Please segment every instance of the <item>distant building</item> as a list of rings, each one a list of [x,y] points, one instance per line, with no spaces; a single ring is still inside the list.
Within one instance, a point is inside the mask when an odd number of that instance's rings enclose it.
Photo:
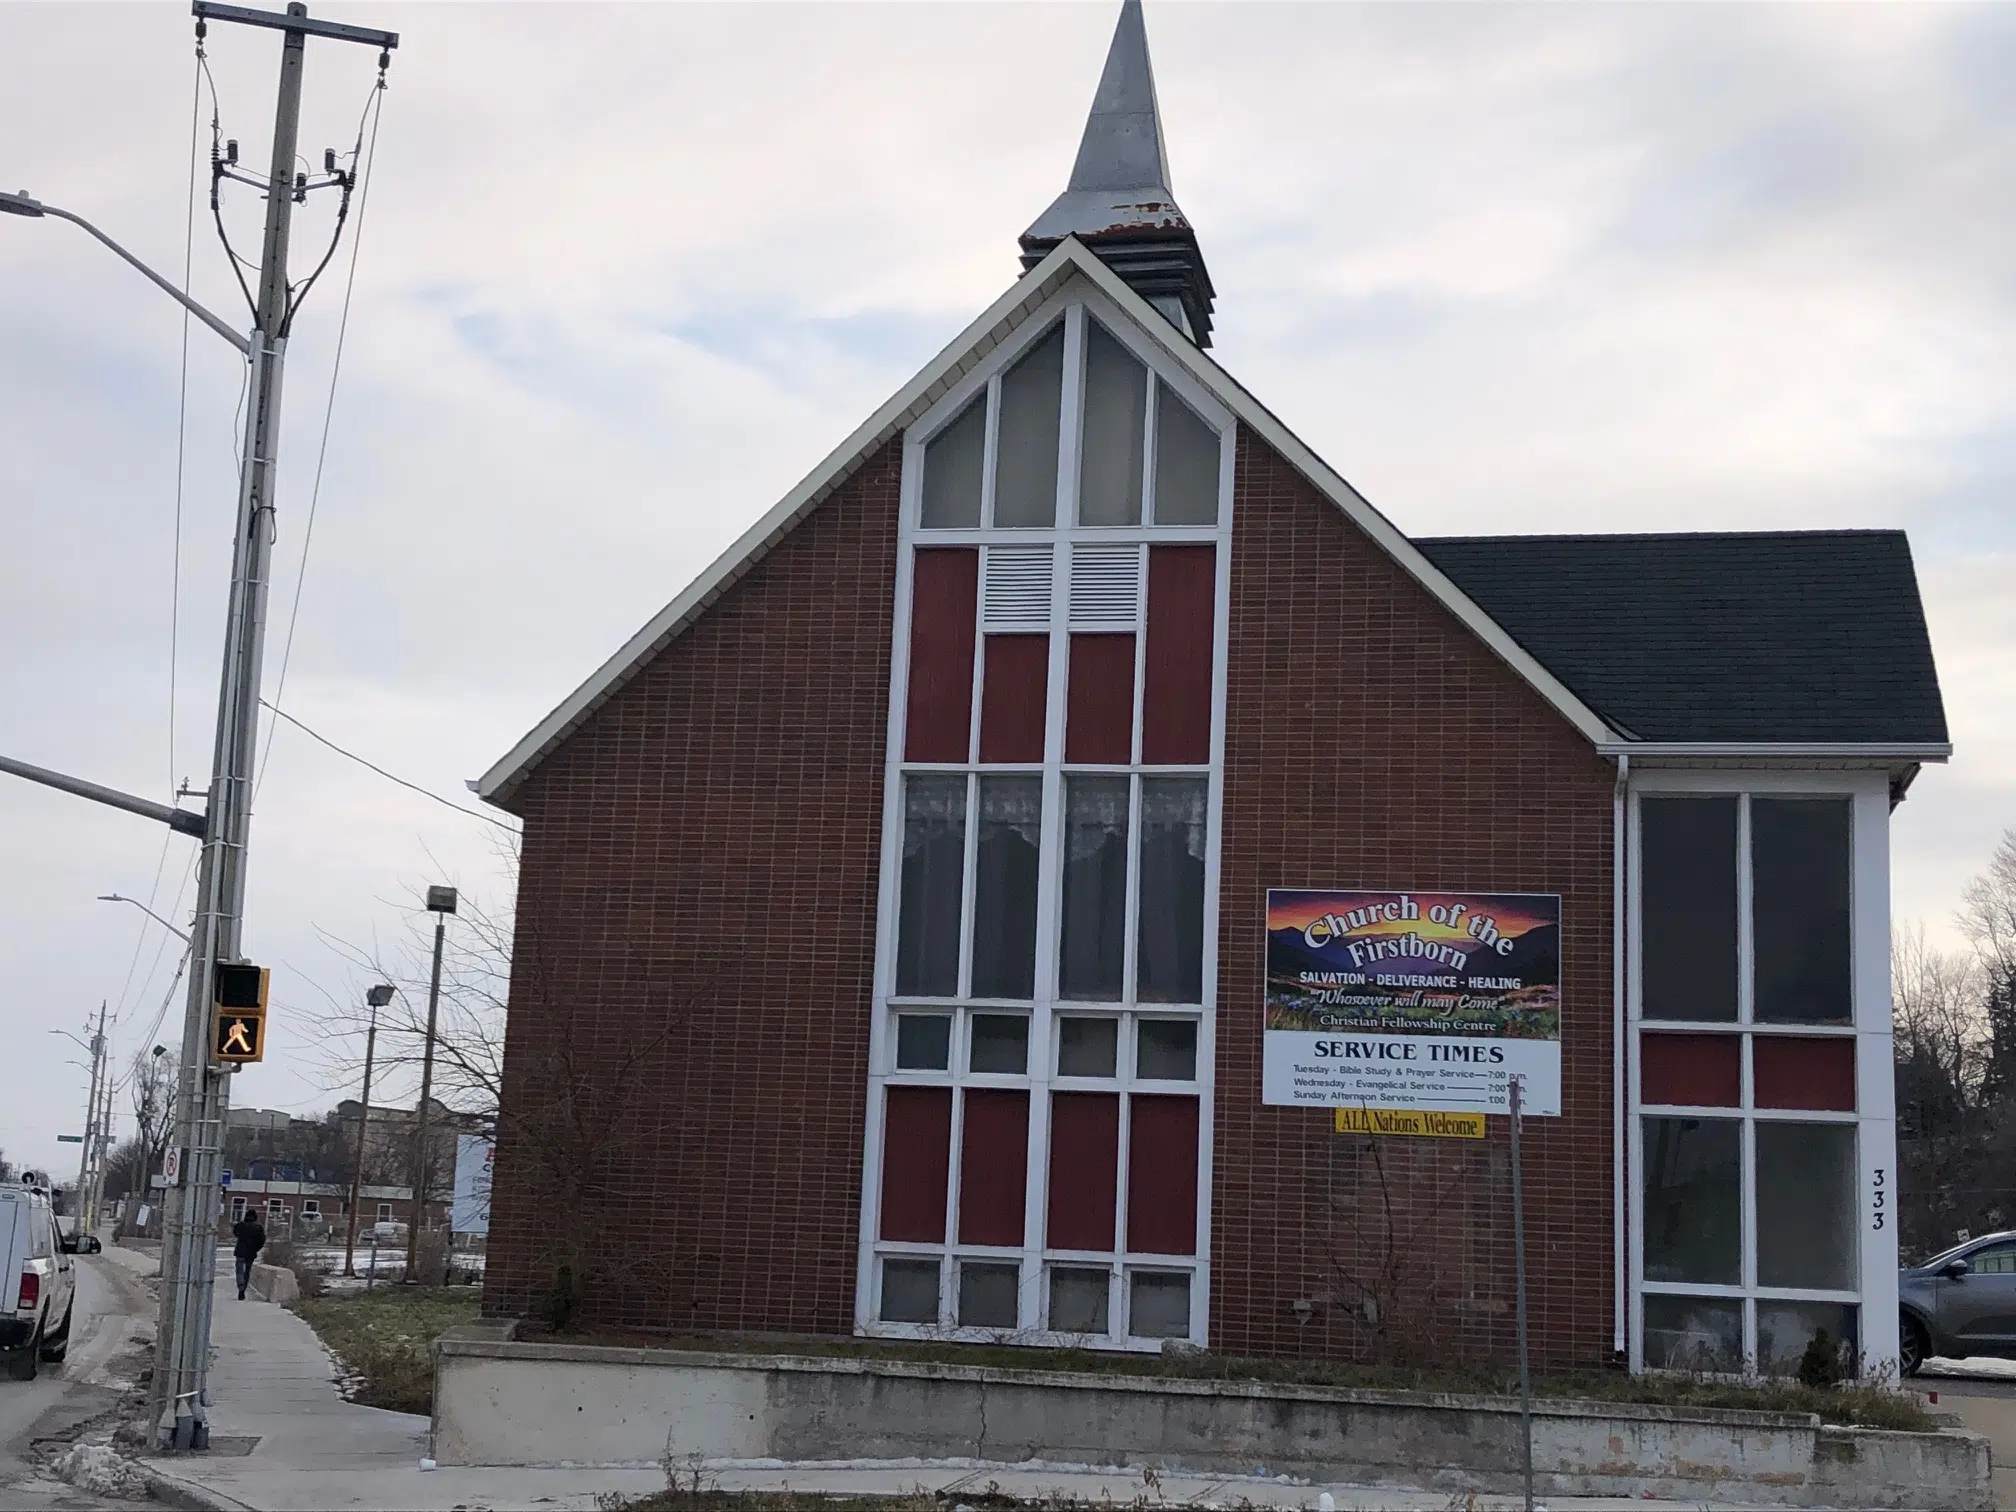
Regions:
[[[1205,350],[1219,313],[1196,233],[1172,197],[1139,3],[1127,0],[1068,186],[1020,240],[1021,278],[481,779],[481,794],[524,820],[486,1309],[531,1312],[565,1268],[602,1264],[580,1305],[587,1323],[671,1332],[701,1327],[1156,1351],[1172,1340],[1235,1354],[1455,1362],[1508,1357],[1514,1328],[1506,1117],[1515,1075],[1523,1096],[1534,1354],[1550,1367],[1789,1368],[1819,1330],[1883,1363],[1898,1354],[1888,917],[1890,812],[1948,737],[1908,543],[1895,531],[1409,539]]]

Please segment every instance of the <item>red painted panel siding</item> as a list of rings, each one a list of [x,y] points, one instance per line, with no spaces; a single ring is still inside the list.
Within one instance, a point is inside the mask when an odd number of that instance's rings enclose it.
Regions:
[[[1142,760],[1147,763],[1205,763],[1209,758],[1211,722],[1215,579],[1215,548],[1208,546],[1153,546],[1149,553],[1147,635],[1144,675]]]
[[[1855,1040],[1851,1037],[1757,1036],[1753,1039],[1753,1077],[1755,1106],[1759,1109],[1849,1111],[1856,1111]]]
[[[1109,1251],[1113,1249],[1118,1167],[1119,1097],[1113,1093],[1061,1092],[1052,1095],[1046,1244],[1052,1248]]]
[[[911,1242],[940,1242],[944,1241],[951,1124],[951,1089],[942,1087],[904,1087],[887,1089],[881,1206],[879,1230],[882,1239]]]
[[[1170,1255],[1194,1255],[1196,1248],[1199,1102],[1196,1097],[1135,1094],[1131,1099],[1127,1210],[1128,1251]]]
[[[905,750],[905,760],[959,763],[968,760],[977,608],[978,550],[970,548],[935,548],[916,551],[912,591]]]
[[[1135,636],[1131,634],[1075,634],[1070,636],[1065,758],[1068,762],[1124,765],[1132,761],[1134,708]]]
[[[1741,1100],[1741,1040],[1735,1034],[1643,1033],[1640,1038],[1642,1103],[1712,1107],[1738,1107]]]
[[[1044,744],[1049,640],[1047,636],[1014,634],[985,636],[979,761],[984,762],[1041,762]]]
[[[1493,1118],[1486,1141],[1338,1136],[1326,1111],[1263,1105],[1260,1082],[1265,888],[1272,886],[1450,887],[1561,894],[1563,1116],[1530,1120],[1524,1148],[1533,1354],[1551,1367],[1600,1368],[1611,1359],[1611,762],[1278,454],[1243,426],[1237,435],[1230,571],[1213,1134],[1210,1347],[1223,1353],[1390,1362],[1513,1362],[1515,1354],[1505,1121]],[[1339,1280],[1355,1275],[1379,1287],[1376,1321]],[[1335,1299],[1298,1324],[1293,1300],[1328,1294]],[[1385,1269],[1393,1252],[1408,1257],[1401,1274]]]
[[[1029,1106],[1027,1091],[1004,1089],[968,1089],[964,1094],[958,1237],[960,1244],[1021,1245],[1024,1237]]]

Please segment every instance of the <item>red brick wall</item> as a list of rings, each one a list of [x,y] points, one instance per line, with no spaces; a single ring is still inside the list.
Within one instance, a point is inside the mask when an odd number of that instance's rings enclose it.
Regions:
[[[525,819],[502,1119],[496,1162],[485,1309],[495,1315],[537,1311],[563,1259],[583,1267],[585,1323],[603,1327],[852,1330],[901,449],[893,439],[536,769],[512,803]]]
[[[1458,1362],[1507,1357],[1512,1339],[1512,1258],[1504,1119],[1492,1119],[1486,1142],[1335,1135],[1326,1114],[1260,1104],[1264,896],[1268,886],[1455,887],[1562,894],[1564,1117],[1530,1121],[1525,1153],[1531,1318],[1537,1360],[1601,1365],[1611,1344],[1611,769],[1587,741],[1263,442],[1241,428],[1235,496],[1221,889],[1211,1346],[1230,1352]],[[1317,1304],[1307,1325],[1291,1309],[1298,1298]]]

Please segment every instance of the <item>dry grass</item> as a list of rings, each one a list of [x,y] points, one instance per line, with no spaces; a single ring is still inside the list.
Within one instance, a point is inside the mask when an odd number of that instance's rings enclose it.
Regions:
[[[480,1287],[410,1288],[393,1285],[342,1296],[303,1297],[294,1307],[342,1364],[349,1378],[350,1399],[366,1405],[419,1414],[431,1413],[434,1372],[433,1343],[449,1328],[476,1320],[481,1297]]]

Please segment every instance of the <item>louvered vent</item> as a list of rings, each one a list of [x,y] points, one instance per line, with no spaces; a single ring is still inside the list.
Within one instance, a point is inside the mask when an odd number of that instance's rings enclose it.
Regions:
[[[1081,545],[1074,546],[1071,559],[1070,622],[1073,628],[1099,627],[1132,628],[1138,624],[1140,601],[1140,568],[1142,547],[1138,545]]]
[[[1053,549],[1048,546],[992,546],[985,550],[982,608],[983,627],[988,630],[1048,630],[1051,611]]]

